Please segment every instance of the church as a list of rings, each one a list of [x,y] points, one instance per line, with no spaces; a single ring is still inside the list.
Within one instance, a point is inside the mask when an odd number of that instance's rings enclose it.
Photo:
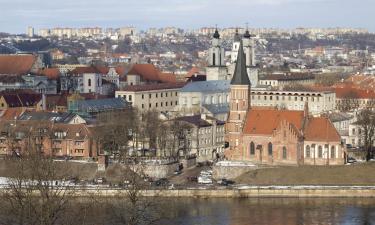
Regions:
[[[226,64],[225,61],[225,51],[222,45],[222,41],[219,33],[217,29],[216,29],[211,42],[211,46],[209,50],[208,59],[208,66],[206,67],[207,81],[218,80],[228,80],[228,81],[232,78],[237,58],[237,54],[240,46],[240,42],[243,43],[242,47],[246,57],[245,65],[252,87],[256,87],[258,84],[258,70],[256,66],[255,53],[255,45],[254,36],[251,35],[248,28],[242,37],[240,35],[237,28],[233,41],[231,53],[231,58],[230,63]]]
[[[249,161],[257,164],[276,165],[343,165],[346,161],[346,150],[336,129],[327,117],[313,117],[309,115],[308,106],[306,102],[304,110],[298,111],[282,110],[273,108],[251,107],[251,82],[248,75],[246,55],[243,46],[243,41],[240,41],[238,52],[233,75],[230,82],[229,113],[226,125],[226,134],[225,132],[226,146],[225,155],[226,159],[234,161]]]

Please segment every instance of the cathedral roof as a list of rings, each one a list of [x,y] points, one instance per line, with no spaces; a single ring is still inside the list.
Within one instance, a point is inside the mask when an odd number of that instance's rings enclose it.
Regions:
[[[245,54],[243,50],[243,45],[242,41],[240,41],[240,45],[239,47],[237,59],[235,67],[235,69],[232,80],[231,81],[231,85],[251,85],[247,72],[246,65],[246,58]]]

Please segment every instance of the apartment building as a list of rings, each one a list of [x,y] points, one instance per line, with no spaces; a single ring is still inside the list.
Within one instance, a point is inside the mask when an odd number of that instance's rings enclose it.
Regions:
[[[115,98],[122,98],[129,102],[132,106],[137,108],[142,111],[152,110],[156,110],[162,112],[173,111],[176,106],[178,106],[179,96],[180,89],[186,84],[184,83],[158,83],[160,84],[137,85],[127,86],[121,90],[115,92]]]

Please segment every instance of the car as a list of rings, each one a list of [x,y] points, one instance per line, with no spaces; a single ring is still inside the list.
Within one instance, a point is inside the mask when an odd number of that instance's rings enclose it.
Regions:
[[[235,182],[231,180],[226,179],[222,179],[217,182],[219,185],[227,186],[230,185],[233,185]]]
[[[154,186],[168,186],[169,184],[169,180],[165,178],[162,178],[158,180],[153,183]]]
[[[211,178],[207,177],[205,177],[199,176],[198,179],[198,183],[201,184],[212,184],[213,182]]]
[[[95,184],[105,184],[106,183],[106,179],[103,177],[98,177],[100,178],[96,178],[94,181]]]
[[[348,157],[347,162],[350,163],[355,163],[358,161],[356,159],[352,157]]]
[[[182,171],[181,170],[177,170],[173,172],[175,173],[173,174],[178,175],[182,173]]]

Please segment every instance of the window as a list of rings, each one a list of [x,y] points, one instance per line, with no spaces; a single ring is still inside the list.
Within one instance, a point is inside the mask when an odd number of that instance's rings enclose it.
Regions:
[[[331,155],[330,153],[331,158],[336,158],[335,153],[335,146],[331,146]]]
[[[163,102],[161,102],[161,107],[163,107]]]
[[[250,144],[250,153],[251,155],[255,155],[255,145],[252,141]]]
[[[177,96],[177,92],[175,92],[175,96]]]
[[[323,157],[322,146],[319,146],[318,149],[318,157],[321,158]]]
[[[165,102],[165,105],[168,106],[168,102]]]
[[[156,108],[158,107],[158,103],[155,104]]]
[[[144,104],[142,104],[142,109],[144,109]]]
[[[268,143],[268,153],[269,155],[273,155],[273,148],[272,143]]]
[[[129,95],[129,101],[132,101],[132,95]]]
[[[159,94],[162,96],[160,97],[163,97],[163,93]]]
[[[151,108],[151,102],[149,105],[149,108]]]
[[[91,87],[91,79],[88,79],[88,86]]]
[[[283,153],[282,156],[283,154],[283,159],[287,159],[287,150],[285,146],[283,148]]]
[[[310,147],[308,144],[306,147],[306,156],[304,157],[309,158],[311,157],[311,155]]]
[[[178,105],[178,101],[177,102],[176,100],[175,105]]]
[[[142,94],[142,99],[144,99],[144,94]]]
[[[150,93],[149,96],[150,100],[152,97],[152,95]]]
[[[156,92],[155,97],[158,98],[158,93],[157,94]]]

